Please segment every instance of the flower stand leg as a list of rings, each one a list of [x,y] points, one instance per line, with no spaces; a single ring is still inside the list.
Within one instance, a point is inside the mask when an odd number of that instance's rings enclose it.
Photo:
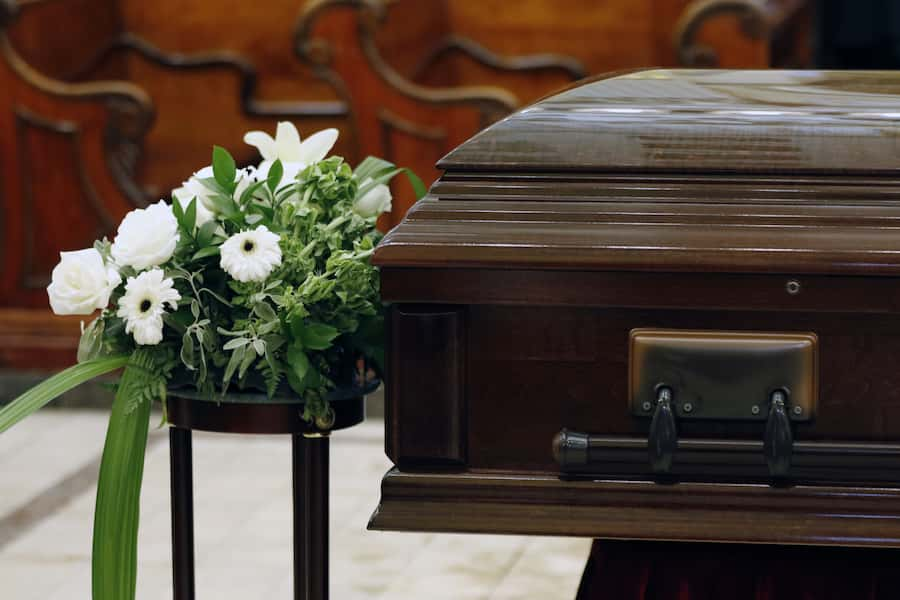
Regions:
[[[173,582],[174,600],[195,600],[193,502],[192,479],[192,435],[191,430],[171,426],[169,430],[170,452],[172,538]]]
[[[329,438],[327,434],[293,434],[292,439],[294,537],[294,570],[295,600],[328,600],[329,556]]]

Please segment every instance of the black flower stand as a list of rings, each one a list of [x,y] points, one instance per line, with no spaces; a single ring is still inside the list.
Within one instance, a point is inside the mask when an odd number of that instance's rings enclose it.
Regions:
[[[332,395],[331,402],[335,415],[334,425],[325,432],[301,419],[304,404],[291,398],[270,400],[264,394],[232,394],[219,401],[212,401],[186,391],[171,391],[167,400],[170,442],[172,542],[174,600],[195,600],[192,459],[192,430],[224,433],[247,434],[291,434],[292,440],[294,582],[294,600],[326,600],[328,596],[329,436],[331,431],[347,428],[362,422],[365,414],[365,395],[377,388],[378,382],[373,382],[365,388],[342,390]]]

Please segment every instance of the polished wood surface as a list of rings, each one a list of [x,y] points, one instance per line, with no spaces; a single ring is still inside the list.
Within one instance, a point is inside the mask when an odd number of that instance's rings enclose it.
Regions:
[[[408,402],[391,404],[385,419],[395,423],[404,423],[405,427],[394,427],[385,442],[385,450],[393,463],[406,466],[422,462],[426,464],[464,465],[466,461],[465,386],[465,312],[458,307],[424,305],[399,308],[390,312],[389,347],[398,352],[389,359],[391,367],[388,375],[387,386],[395,396],[406,398],[429,398],[427,403]],[[426,440],[417,433],[417,423],[422,424],[431,432]],[[403,348],[415,345],[420,350],[414,357],[404,353]],[[422,372],[431,373],[430,377],[421,377]]]
[[[900,547],[900,490],[866,487],[798,486],[784,489],[766,485],[689,483],[666,485],[645,481],[567,481],[556,476],[523,472],[481,471],[415,473],[392,469],[382,482],[382,500],[370,523],[370,529],[467,533],[582,536],[615,539],[630,539],[849,546]]]
[[[486,125],[511,112],[520,102],[513,94],[499,87],[485,86],[431,88],[411,81],[387,61],[376,41],[377,24],[387,18],[388,5],[382,1],[369,2],[358,0],[314,0],[306,4],[296,26],[295,45],[299,58],[312,68],[318,77],[330,82],[353,108],[353,118],[358,130],[360,147],[368,154],[374,154],[410,168],[427,181],[432,181],[438,174],[433,165],[437,159]],[[394,211],[381,219],[383,227],[388,228],[398,222],[415,200],[411,189],[395,185]],[[357,34],[349,39],[341,32],[356,30]]]
[[[893,72],[799,71],[645,70],[575,87],[542,101],[480,133],[445,157],[438,166],[451,171],[483,170],[576,171],[581,172],[648,171],[708,172],[718,170],[733,172],[898,173],[900,153],[893,137],[900,78]]]
[[[212,144],[226,145],[242,165],[257,159],[256,150],[242,142],[244,131],[258,129],[274,131],[277,120],[293,120],[304,135],[332,125],[346,129],[348,109],[332,90],[292,56],[290,28],[300,9],[297,3],[273,2],[264,11],[241,1],[211,4],[162,1],[151,4],[121,0],[94,3],[81,0],[43,0],[23,6],[10,34],[18,51],[39,71],[66,82],[123,79],[141,87],[151,98],[159,117],[145,138],[140,159],[133,162],[133,175],[149,200],[165,197],[192,172],[208,164]],[[347,130],[336,149],[354,161],[358,154],[351,131]],[[59,36],[57,23],[70,21],[77,25]]]
[[[95,239],[111,233],[122,216],[143,200],[122,159],[138,146],[154,117],[149,97],[137,87],[124,82],[100,82],[73,85],[52,79],[37,72],[18,54],[6,36],[6,28],[16,17],[13,3],[0,1],[0,123],[0,149],[4,175],[0,180],[0,204],[3,210],[3,269],[0,278],[0,346],[0,361],[4,367],[60,367],[74,362],[79,319],[63,319],[53,316],[48,308],[45,288],[61,250],[89,247]]]
[[[388,388],[387,450],[397,466],[384,480],[382,502],[372,522],[374,528],[789,544],[900,546],[897,409],[900,405],[894,358],[900,351],[900,247],[895,242],[897,192],[888,114],[900,79],[888,73],[645,71],[586,84],[532,106],[474,137],[441,163],[449,171],[377,249],[374,261],[382,267],[382,294],[395,316],[436,306],[464,324],[463,335],[442,335],[426,320],[407,320],[405,333],[391,340],[389,373],[414,363],[418,379],[442,381],[448,364],[464,364],[464,394],[453,404],[437,399],[433,415],[425,386]],[[629,338],[634,329],[815,334],[818,348],[818,405],[814,420],[792,424],[797,476],[774,485],[763,454],[764,421],[678,419],[678,446],[685,459],[664,483],[656,483],[647,462],[649,419],[631,411],[629,393]],[[570,469],[553,459],[553,439],[563,428],[586,433],[605,463]],[[464,436],[464,462],[447,463],[433,439],[447,429],[446,408],[453,405]],[[770,147],[793,147],[789,165],[771,157]],[[442,355],[437,364],[415,363],[417,356]],[[643,137],[656,131],[652,146]]]
[[[890,117],[900,91],[900,77],[888,72],[744,71],[685,71],[649,70],[597,80],[550,97],[486,129],[449,154],[439,165],[448,171],[402,225],[391,232],[376,252],[376,261],[386,267],[466,267],[649,271],[898,275],[900,271],[900,238],[893,233],[898,221],[896,174],[900,160]]]
[[[466,360],[465,406],[458,407],[466,424],[467,466],[482,469],[519,469],[552,474],[560,470],[551,453],[552,438],[563,428],[613,435],[646,436],[648,421],[632,416],[628,403],[628,347],[630,330],[637,328],[710,329],[813,331],[820,337],[820,410],[814,422],[796,424],[796,441],[853,441],[888,442],[900,439],[893,417],[900,406],[900,389],[891,377],[893,356],[900,350],[900,321],[895,314],[809,313],[804,311],[656,310],[481,305],[468,307],[465,316],[467,344],[458,350],[458,360]],[[387,422],[390,440],[404,435],[408,453],[416,439],[424,456],[442,457],[421,445],[432,444],[433,431],[446,426],[446,420],[422,415],[411,428],[401,417],[403,405],[424,402],[421,395],[405,395],[390,389],[390,403],[401,411],[391,413]],[[763,422],[684,422],[679,424],[685,437],[763,440]],[[396,368],[404,368],[405,352],[420,353],[422,345],[409,338],[394,353]],[[499,424],[516,435],[497,435]],[[423,368],[418,376],[428,380]]]
[[[402,225],[390,232],[376,252],[376,260],[384,267],[450,267],[577,269],[588,271],[679,271],[849,275],[862,273],[896,276],[900,273],[900,240],[895,231],[900,211],[895,202],[899,189],[892,178],[809,178],[778,176],[693,177],[689,176],[653,177],[651,186],[647,177],[536,175],[482,175],[460,178],[450,174],[433,188],[430,196],[416,206]]]

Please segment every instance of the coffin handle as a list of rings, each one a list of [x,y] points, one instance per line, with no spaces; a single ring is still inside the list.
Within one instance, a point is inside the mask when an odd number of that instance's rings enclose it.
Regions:
[[[652,472],[658,474],[666,474],[670,473],[674,455],[678,444],[677,430],[674,412],[672,405],[672,390],[666,386],[660,386],[657,391],[657,400],[648,435],[648,456]]]
[[[769,406],[769,414],[765,428],[763,448],[765,459],[771,476],[775,478],[786,478],[790,472],[793,448],[793,438],[790,420],[787,413],[786,405],[787,395],[784,390],[775,390],[771,396]]]

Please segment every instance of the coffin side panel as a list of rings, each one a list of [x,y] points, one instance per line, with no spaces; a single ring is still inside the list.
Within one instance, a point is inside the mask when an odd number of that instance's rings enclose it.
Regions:
[[[554,473],[560,469],[551,455],[551,440],[563,428],[605,435],[646,437],[649,420],[633,417],[628,403],[628,355],[629,331],[643,327],[661,327],[679,330],[708,330],[813,332],[819,337],[819,409],[813,421],[796,424],[794,436],[797,442],[825,442],[896,443],[900,438],[897,415],[900,410],[900,394],[894,377],[896,357],[900,351],[900,319],[895,315],[828,313],[606,309],[563,307],[469,306],[467,313],[469,348],[467,379],[468,393],[468,466],[473,469],[494,469]],[[762,441],[764,423],[748,421],[709,421],[679,420],[679,437]],[[497,423],[516,435],[497,435]]]
[[[466,463],[465,425],[465,312],[461,307],[400,305],[392,308],[390,323],[389,357],[387,387],[386,453],[400,468],[422,466],[460,466]]]

